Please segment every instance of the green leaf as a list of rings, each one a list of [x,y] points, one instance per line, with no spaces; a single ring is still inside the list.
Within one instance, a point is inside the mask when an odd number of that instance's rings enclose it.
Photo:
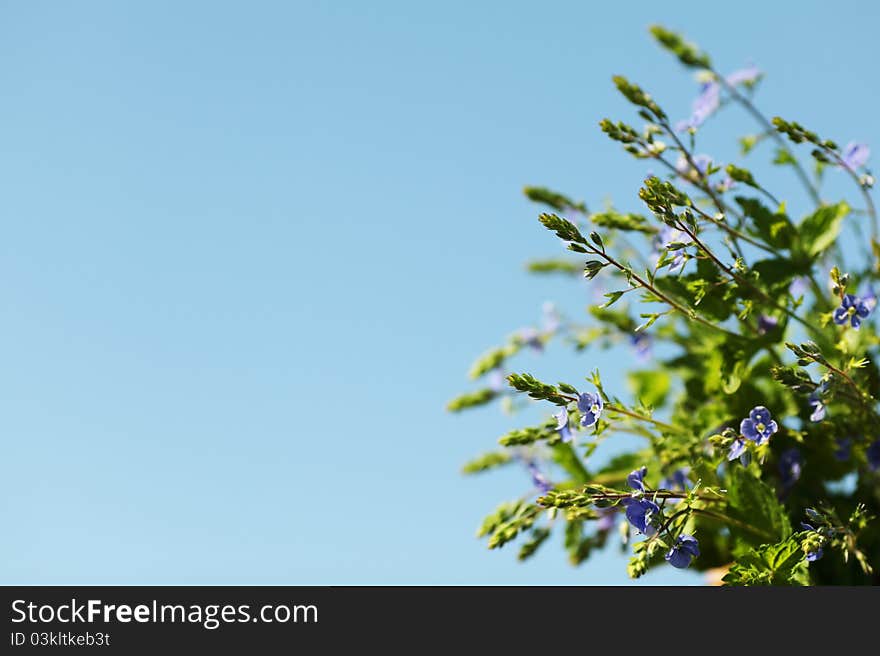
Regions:
[[[805,585],[808,580],[806,571],[807,563],[803,549],[797,539],[791,538],[777,543],[764,545],[750,550],[738,558],[723,579],[726,585]]]
[[[836,204],[821,207],[802,221],[798,228],[801,246],[808,255],[815,257],[834,243],[840,233],[844,219],[850,211],[849,205],[843,201]]]
[[[728,515],[739,522],[730,526],[731,533],[744,543],[757,546],[762,544],[773,543],[787,539],[791,535],[792,529],[784,508],[777,499],[775,492],[765,483],[754,476],[744,467],[734,465],[731,469],[728,482]]]

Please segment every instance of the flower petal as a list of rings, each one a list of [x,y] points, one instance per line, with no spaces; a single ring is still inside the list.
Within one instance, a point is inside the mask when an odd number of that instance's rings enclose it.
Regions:
[[[748,439],[752,441],[757,441],[759,438],[754,422],[750,419],[746,418],[747,419],[743,419],[740,425],[740,431],[743,436]]]

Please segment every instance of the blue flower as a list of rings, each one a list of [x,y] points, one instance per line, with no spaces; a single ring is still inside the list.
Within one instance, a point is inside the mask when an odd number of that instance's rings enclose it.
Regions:
[[[628,475],[626,480],[629,487],[634,490],[639,491],[645,491],[643,479],[647,472],[647,467],[644,466],[639,469],[633,471]]]
[[[678,122],[675,127],[677,131],[681,132],[700,127],[720,106],[720,95],[721,87],[717,81],[712,80],[704,83],[701,86],[699,94],[692,104],[691,116],[687,119]]]
[[[558,330],[561,324],[561,319],[554,303],[548,301],[543,304],[542,309],[542,328],[548,333],[553,334]]]
[[[836,447],[834,454],[835,459],[841,462],[845,462],[849,460],[851,456],[852,444],[852,439],[848,437],[840,438],[836,441]]]
[[[490,389],[494,392],[498,393],[502,391],[507,387],[506,378],[503,371],[501,369],[495,368],[488,373],[488,384]]]
[[[868,317],[872,308],[862,299],[852,294],[845,294],[840,305],[833,313],[833,320],[836,325],[843,325],[849,322],[853,328],[858,329],[863,319]]]
[[[553,488],[552,484],[547,480],[538,467],[538,466],[532,459],[525,464],[531,477],[532,483],[537,487],[541,494],[545,494],[552,490]]]
[[[748,66],[730,73],[726,78],[727,83],[733,86],[740,84],[754,84],[764,74],[757,67],[750,63]]]
[[[814,562],[822,558],[824,552],[822,547],[818,547],[815,551],[807,552],[806,558],[808,562]]]
[[[574,438],[574,435],[569,426],[569,417],[567,408],[562,408],[559,412],[553,415],[557,422],[556,430],[559,432],[562,442],[567,443],[572,442]]]
[[[608,508],[602,508],[598,510],[599,517],[596,525],[597,531],[606,532],[610,530],[614,527],[616,514],[619,510],[615,507],[610,507]]]
[[[866,450],[866,456],[869,467],[872,471],[877,471],[880,467],[880,439],[873,442]]]
[[[519,330],[515,333],[515,337],[524,345],[528,346],[538,352],[542,352],[544,348],[544,343],[539,332],[535,329],[531,327],[527,327]]]
[[[644,363],[650,360],[652,351],[652,344],[650,336],[643,332],[635,332],[630,335],[630,341],[635,350],[637,360]]]
[[[690,240],[683,231],[664,225],[655,236],[652,243],[652,259],[655,267],[657,266],[663,253],[668,245],[674,243],[684,243]],[[681,248],[671,253],[672,260],[669,269],[670,273],[683,269],[686,262],[686,258],[684,248]]]
[[[697,539],[691,535],[683,534],[678,537],[674,545],[665,556],[666,561],[674,567],[682,569],[689,567],[693,558],[700,556],[699,545]]]
[[[732,442],[728,455],[728,461],[732,461],[743,456],[746,449],[746,441],[742,438],[737,438]]]
[[[870,155],[870,149],[866,144],[855,142],[850,142],[845,147],[841,156],[842,161],[844,166],[853,171],[865,165]]]
[[[652,501],[642,498],[629,497],[620,501],[626,508],[625,514],[628,521],[638,532],[649,536],[656,533],[656,529],[653,525],[653,519],[659,515],[660,509],[658,505]]]
[[[675,168],[678,173],[687,178],[692,178],[706,175],[713,161],[709,155],[701,154],[692,156],[693,168],[690,160],[684,154],[680,154],[676,162]]]
[[[758,333],[762,335],[771,331],[778,326],[778,320],[771,316],[761,314],[758,319],[757,326]]]
[[[794,298],[802,297],[806,292],[808,288],[808,278],[804,276],[800,276],[793,279],[789,287],[788,293]]]
[[[771,436],[778,431],[778,425],[772,418],[768,409],[762,406],[756,406],[750,413],[748,418],[742,420],[740,427],[740,432],[745,438],[754,442],[759,445],[768,441]]]
[[[661,488],[669,490],[685,490],[689,487],[690,483],[688,476],[690,471],[690,467],[684,467],[676,470],[668,477],[662,480],[660,484]]]
[[[820,422],[825,419],[827,412],[826,406],[821,399],[821,394],[825,389],[822,385],[809,395],[808,402],[812,410],[810,417],[811,422]]]
[[[794,485],[800,477],[802,472],[803,460],[800,451],[796,448],[792,448],[783,452],[780,456],[778,465],[781,480],[784,488],[788,489]]]
[[[589,427],[595,425],[601,414],[603,407],[603,402],[600,395],[587,392],[579,395],[577,402],[577,408],[582,412],[582,417],[580,422],[582,427]]]

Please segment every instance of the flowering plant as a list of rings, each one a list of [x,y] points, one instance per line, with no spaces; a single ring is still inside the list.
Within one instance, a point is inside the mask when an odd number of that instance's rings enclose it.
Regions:
[[[634,213],[609,207],[594,213],[586,204],[545,188],[526,188],[527,197],[548,207],[538,220],[576,256],[530,262],[533,273],[583,274],[592,285],[606,284],[603,303],[590,307],[586,323],[567,319],[547,306],[543,326],[519,332],[475,361],[469,376],[488,383],[449,402],[454,412],[499,401],[508,412],[523,406],[523,394],[542,406],[546,419],[500,437],[501,449],[483,455],[464,466],[468,474],[520,462],[532,480],[533,491],[488,515],[479,531],[493,549],[520,538],[519,558],[529,558],[560,528],[571,563],[578,564],[617,538],[632,554],[627,571],[634,578],[659,565],[710,571],[730,585],[876,584],[880,552],[880,530],[874,520],[880,506],[880,381],[875,284],[880,278],[880,245],[867,146],[856,141],[842,147],[792,121],[764,116],[753,100],[764,74],[754,65],[722,76],[704,51],[657,25],[650,31],[659,44],[696,73],[700,86],[689,116],[674,122],[650,93],[621,76],[612,79],[644,125],[604,119],[600,129],[632,156],[660,171],[643,179],[638,194],[644,209]],[[642,367],[628,373],[632,402],[604,386],[597,370],[582,383],[547,383],[527,373],[510,373],[517,354],[527,347],[539,351],[556,339],[580,352],[620,343],[632,346]],[[742,109],[757,122],[758,132],[739,139],[742,158],[772,146],[772,164],[790,170],[804,188],[803,198],[779,200],[749,169],[696,152],[699,136],[713,116],[729,107]],[[826,177],[841,174],[852,180],[860,208],[822,198]],[[593,455],[604,442],[626,432],[643,440],[632,450],[595,465]],[[796,220],[788,206],[804,203],[803,217]]]

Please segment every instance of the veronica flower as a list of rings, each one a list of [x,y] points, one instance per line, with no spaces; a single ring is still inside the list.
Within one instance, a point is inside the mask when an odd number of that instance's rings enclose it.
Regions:
[[[878,297],[877,293],[872,285],[868,285],[860,295],[862,301],[871,313],[877,305],[878,301]]]
[[[728,455],[728,461],[732,461],[743,456],[746,450],[746,441],[742,438],[737,438],[732,442]]]
[[[643,479],[647,472],[647,467],[643,465],[640,469],[634,470],[626,477],[627,485],[632,489],[638,491],[645,491]]]
[[[848,437],[840,438],[836,441],[836,447],[834,454],[835,459],[841,462],[845,462],[849,460],[851,456],[852,446],[852,439]]]
[[[757,81],[764,73],[751,63],[749,65],[741,69],[739,69],[726,76],[726,80],[729,85],[734,86],[741,84],[751,84]]]
[[[720,106],[720,94],[721,88],[718,82],[713,80],[702,83],[699,94],[692,104],[691,116],[687,119],[680,121],[676,124],[676,130],[681,132],[700,127]]]
[[[538,352],[542,352],[544,347],[543,341],[541,339],[540,335],[537,330],[531,327],[527,327],[519,330],[516,333],[516,337],[524,344]]]
[[[806,292],[808,288],[808,279],[802,275],[793,279],[789,287],[789,294],[794,298],[802,297]]]
[[[546,494],[554,488],[551,483],[547,480],[538,467],[538,466],[532,459],[525,464],[531,477],[532,482],[542,494]]]
[[[586,427],[593,426],[598,420],[601,414],[603,407],[603,402],[601,397],[597,392],[596,394],[585,392],[578,395],[577,406],[582,413],[581,426]]]
[[[783,487],[787,489],[793,486],[801,476],[803,463],[803,459],[799,450],[794,447],[783,452],[780,456],[778,466]]]
[[[669,477],[663,479],[660,484],[661,488],[669,490],[685,490],[690,486],[690,481],[688,476],[690,471],[690,467],[684,467],[675,470]]]
[[[630,334],[630,341],[635,350],[637,360],[643,363],[648,361],[651,359],[652,347],[651,339],[645,332],[638,332]]]
[[[877,471],[880,467],[880,439],[873,442],[866,450],[866,456],[869,467],[872,471]]]
[[[679,536],[673,546],[665,556],[665,560],[674,567],[682,569],[689,567],[693,558],[698,557],[700,553],[698,542],[696,538],[691,535],[684,534]]]
[[[742,420],[740,427],[740,432],[745,438],[754,442],[759,445],[768,441],[771,436],[778,431],[778,427],[777,422],[773,420],[769,410],[762,406],[756,406],[750,413],[748,418]]]
[[[870,155],[870,149],[866,144],[855,142],[849,142],[845,147],[841,156],[842,161],[844,166],[853,171],[865,165]]]
[[[758,333],[762,335],[771,331],[778,326],[778,320],[774,317],[762,314],[758,317],[757,327]]]
[[[554,333],[559,329],[561,322],[559,314],[554,303],[548,301],[543,304],[542,309],[542,325],[544,330],[549,333]]]
[[[494,392],[498,393],[504,390],[506,386],[505,377],[503,372],[501,369],[495,368],[488,373],[488,387]]]
[[[827,390],[827,383],[822,383],[809,395],[808,402],[812,410],[810,417],[811,422],[820,422],[825,419],[827,412],[826,407],[821,398],[821,395]]]
[[[617,507],[599,508],[598,513],[599,517],[597,521],[596,527],[598,531],[605,532],[610,530],[614,527],[617,511]]]
[[[652,244],[652,258],[655,268],[668,245],[674,243],[679,243],[688,241],[687,235],[683,231],[664,225],[661,229],[654,237]],[[669,264],[669,271],[672,272],[683,269],[686,262],[686,256],[683,248],[673,251],[671,264]]]
[[[653,519],[660,515],[660,508],[656,503],[640,496],[634,496],[620,500],[626,509],[625,514],[629,523],[641,533],[647,535],[651,535],[657,531],[653,524]],[[643,467],[630,473],[627,478],[627,484],[634,490],[638,492],[645,492],[643,479],[647,471],[647,467]]]
[[[695,173],[698,175],[706,175],[713,161],[710,156],[703,154],[692,156],[693,166],[684,154],[680,154],[676,162],[675,167],[676,171],[684,177],[688,178],[695,177]]]
[[[836,325],[843,325],[849,322],[854,329],[859,329],[862,320],[868,317],[872,309],[865,300],[852,294],[845,294],[840,305],[833,313],[833,320]]]
[[[822,547],[819,547],[814,551],[809,552],[805,555],[808,562],[814,562],[822,558],[824,552]]]
[[[559,432],[562,442],[567,443],[572,442],[574,438],[574,435],[569,426],[569,417],[567,408],[562,408],[559,413],[553,415],[557,422],[556,430]]]

